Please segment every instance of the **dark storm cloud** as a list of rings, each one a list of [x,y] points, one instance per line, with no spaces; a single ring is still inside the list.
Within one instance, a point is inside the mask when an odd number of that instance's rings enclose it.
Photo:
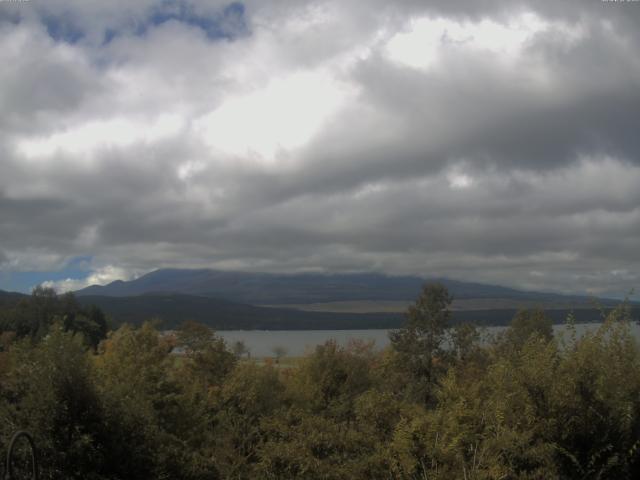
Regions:
[[[105,281],[159,267],[178,266],[284,271],[307,270],[341,271],[364,270],[450,276],[532,288],[624,293],[638,280],[640,228],[640,141],[637,132],[640,108],[639,5],[614,6],[601,2],[365,2],[195,3],[157,13],[151,4],[54,1],[9,15],[0,8],[0,59],[12,68],[0,71],[0,234],[0,264],[15,270],[58,269],[79,256],[90,258],[91,281]],[[416,65],[390,49],[393,41],[403,35],[419,57]],[[65,14],[72,29],[53,29],[52,19]],[[60,284],[66,288],[79,287],[80,281]]]

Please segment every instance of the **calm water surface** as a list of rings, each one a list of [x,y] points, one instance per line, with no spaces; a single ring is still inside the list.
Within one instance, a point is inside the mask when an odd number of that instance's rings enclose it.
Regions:
[[[252,356],[257,357],[264,357],[273,356],[273,348],[278,347],[285,347],[288,356],[300,356],[310,352],[318,345],[322,344],[328,340],[333,339],[343,346],[353,339],[355,340],[374,341],[376,348],[381,349],[389,344],[388,334],[389,330],[288,330],[284,331],[238,330],[231,331],[218,331],[217,334],[224,338],[230,346],[234,341],[242,340],[249,349]],[[577,324],[576,329],[578,334],[582,334],[587,331],[596,329],[600,324]],[[484,331],[485,336],[495,335],[506,327],[486,327]],[[640,326],[632,323],[631,330],[635,337],[640,341]],[[554,325],[555,335],[561,335],[567,328],[563,325]]]

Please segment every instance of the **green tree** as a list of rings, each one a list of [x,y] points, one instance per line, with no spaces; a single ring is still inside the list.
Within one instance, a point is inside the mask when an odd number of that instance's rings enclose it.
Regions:
[[[4,374],[1,382],[0,421],[4,426],[2,433],[5,437],[2,443],[6,445],[8,435],[20,429],[25,429],[34,434],[44,473],[43,478],[64,478],[83,479],[92,478],[105,471],[106,462],[104,457],[105,441],[104,416],[99,396],[95,386],[91,363],[80,336],[64,330],[61,325],[53,325],[44,339],[33,347],[27,339],[13,346],[9,354],[10,367]]]
[[[262,423],[266,440],[259,448],[260,458],[255,477],[267,479],[333,480],[371,478],[390,478],[373,456],[375,452],[375,440],[364,432],[357,430],[353,424],[346,424],[335,419],[313,414],[296,409],[291,409],[279,415],[266,418]]]
[[[96,358],[97,383],[103,400],[109,431],[108,459],[116,478],[144,479],[149,478],[193,478],[194,463],[202,460],[199,455],[188,447],[188,440],[201,421],[199,417],[200,411],[190,409],[190,404],[185,401],[181,384],[172,374],[176,359],[170,355],[172,345],[170,340],[160,335],[148,322],[141,327],[136,329],[126,325],[113,332],[102,345],[101,355]]]
[[[220,393],[211,431],[210,444],[207,450],[212,449],[211,455],[215,460],[216,467],[223,478],[263,478],[254,471],[259,459],[258,448],[266,439],[260,422],[284,406],[284,386],[279,379],[278,371],[271,366],[260,366],[250,362],[238,364],[226,379]]]
[[[510,326],[504,333],[498,342],[499,346],[504,349],[521,349],[531,337],[535,336],[547,342],[553,340],[553,332],[552,321],[542,309],[526,309],[518,311],[511,322]]]
[[[434,283],[425,285],[414,305],[410,306],[406,313],[406,321],[404,327],[390,333],[391,344],[397,355],[396,359],[399,367],[405,370],[408,374],[410,382],[408,386],[412,397],[427,403],[432,400],[433,387],[438,374],[443,370],[443,359],[445,355],[442,346],[446,330],[449,325],[451,314],[449,309],[452,299],[447,290],[442,284]]]
[[[47,335],[51,326],[55,323],[61,324],[65,330],[82,334],[87,345],[95,348],[106,336],[108,329],[107,319],[102,311],[95,306],[83,307],[79,304],[72,293],[57,295],[54,289],[39,286],[34,288],[31,296],[18,302],[15,306],[3,309],[0,313],[0,331],[13,331],[18,338],[28,337],[33,341],[38,341]]]
[[[480,332],[478,330],[474,325],[467,323],[461,323],[454,326],[450,332],[452,351],[458,361],[464,363],[470,360],[479,353]]]
[[[289,391],[295,402],[302,408],[310,410],[311,412],[344,420],[355,418],[354,404],[355,399],[372,385],[370,368],[372,352],[372,344],[351,343],[345,347],[339,346],[335,340],[330,340],[321,345],[317,346],[314,352],[302,360],[289,385]]]
[[[187,377],[205,388],[221,384],[224,378],[233,368],[237,360],[236,356],[228,350],[224,339],[216,335],[213,330],[206,326],[192,321],[186,321],[177,332],[176,339],[177,344],[185,349],[186,361],[183,366],[187,371]]]

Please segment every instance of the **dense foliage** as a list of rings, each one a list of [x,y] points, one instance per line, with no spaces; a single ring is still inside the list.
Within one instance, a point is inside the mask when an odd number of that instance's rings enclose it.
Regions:
[[[32,340],[36,341],[46,336],[52,325],[58,324],[66,331],[71,331],[81,333],[85,342],[95,348],[101,340],[105,338],[108,330],[107,320],[102,310],[92,305],[83,306],[76,299],[72,293],[57,295],[54,289],[38,286],[33,291],[31,296],[15,295],[0,299],[0,332],[6,336],[14,336],[18,338],[28,337]]]
[[[206,327],[188,321],[175,335],[161,334],[150,324],[120,327],[100,341],[103,318],[99,311],[79,309],[71,298],[38,291],[28,304],[2,312],[2,346],[0,354],[0,445],[4,448],[12,431],[25,428],[34,434],[41,456],[44,478],[103,479],[533,479],[628,479],[640,476],[640,349],[630,332],[630,320],[623,306],[615,311],[596,329],[579,337],[569,321],[567,336],[554,339],[548,318],[540,311],[521,311],[502,335],[487,340],[471,325],[448,326],[450,297],[443,287],[430,284],[407,313],[406,326],[391,337],[391,347],[379,353],[368,343],[354,342],[345,347],[329,341],[302,359],[254,360],[239,345],[232,350]]]

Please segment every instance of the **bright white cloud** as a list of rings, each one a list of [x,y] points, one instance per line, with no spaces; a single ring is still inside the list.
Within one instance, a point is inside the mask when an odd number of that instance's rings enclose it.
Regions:
[[[78,279],[68,278],[63,280],[42,282],[42,286],[52,288],[61,293],[78,290],[93,285],[105,285],[116,280],[129,280],[135,278],[131,271],[111,265],[108,265],[96,270],[86,277]]]
[[[392,36],[386,46],[386,53],[394,61],[416,68],[428,68],[435,64],[447,47],[460,48],[486,52],[497,55],[502,59],[511,59],[517,56],[535,34],[542,32],[549,28],[549,23],[533,13],[525,13],[509,19],[507,23],[486,19],[475,22],[460,22],[452,19],[425,17],[411,20],[407,31],[398,33]]]
[[[220,152],[238,157],[253,158],[266,164],[273,164],[281,151],[290,151],[303,146],[312,139],[338,110],[350,95],[348,88],[334,80],[326,72],[301,72],[271,80],[263,89],[230,98],[215,110],[194,122],[195,131],[213,152]]]
[[[183,126],[183,119],[176,115],[164,114],[150,121],[122,118],[91,121],[49,136],[33,138],[24,138],[17,141],[17,148],[20,153],[28,158],[42,158],[59,153],[85,156],[103,148],[122,148],[141,142],[149,144],[177,134]]]

